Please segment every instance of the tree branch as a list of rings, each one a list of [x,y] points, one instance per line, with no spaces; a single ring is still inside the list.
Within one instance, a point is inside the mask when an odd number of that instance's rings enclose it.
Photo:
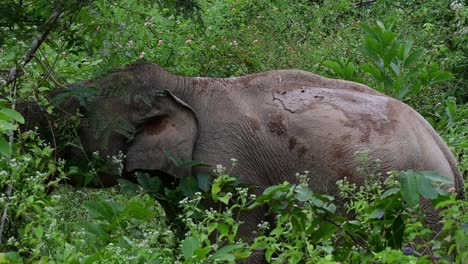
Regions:
[[[364,1],[361,0],[361,1],[354,4],[354,7],[358,8],[363,6],[365,5],[369,5],[375,2],[376,2],[376,0],[372,0]]]
[[[55,10],[44,24],[45,30],[34,39],[31,46],[28,50],[23,58],[19,64],[19,67],[24,68],[25,65],[30,62],[33,57],[40,46],[45,40],[54,26],[56,22],[60,16],[64,11],[60,5],[57,10]],[[7,84],[9,84],[15,80],[15,79],[24,74],[24,72],[22,69],[18,70],[17,67],[12,67],[10,70],[10,74],[7,80]]]

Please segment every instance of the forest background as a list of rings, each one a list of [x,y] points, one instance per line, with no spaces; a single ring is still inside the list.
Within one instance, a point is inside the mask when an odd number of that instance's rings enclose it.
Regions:
[[[235,262],[259,251],[264,251],[267,261],[274,263],[429,263],[436,260],[445,263],[462,263],[468,259],[468,204],[440,191],[437,185],[424,186],[404,184],[405,175],[444,182],[436,176],[412,171],[391,174],[398,180],[375,186],[381,175],[365,170],[366,157],[362,157],[363,170],[370,181],[362,189],[345,182],[340,183],[340,199],[345,199],[352,216],[344,217],[336,213],[332,198],[312,193],[301,178],[295,183],[282,183],[267,190],[263,196],[255,197],[235,185],[235,179],[228,175],[229,169],[220,170],[212,183],[184,184],[173,190],[165,189],[161,182],[142,174],[137,176],[139,185],[124,181],[117,187],[105,189],[77,188],[58,183],[65,178],[81,177],[84,184],[92,180],[99,168],[99,157],[91,158],[87,168],[71,167],[56,156],[51,145],[35,131],[21,131],[20,126],[25,120],[15,109],[18,102],[33,101],[41,104],[51,114],[54,108],[45,98],[46,93],[74,82],[98,77],[110,70],[143,60],[157,63],[173,73],[191,76],[231,77],[274,69],[302,69],[326,76],[360,82],[405,102],[422,114],[440,134],[453,152],[466,182],[468,167],[468,59],[468,8],[463,1],[449,0],[407,1],[391,0],[362,1],[352,0],[243,1],[176,0],[162,1],[137,0],[115,1],[93,0],[5,0],[0,3],[0,250],[0,263],[224,263]],[[246,209],[261,203],[268,203],[277,217],[277,224],[263,223],[253,242],[242,241],[235,233],[240,224],[233,209]],[[430,198],[441,210],[443,229],[435,238],[422,224],[424,218],[413,193]],[[199,206],[202,199],[211,199],[224,204],[218,211],[201,210]],[[163,209],[156,199],[169,201],[176,196],[175,213]],[[58,131],[73,145],[77,136],[70,129]],[[77,118],[62,123],[50,123],[49,130],[76,124]],[[217,242],[210,241],[209,236],[217,236]]]

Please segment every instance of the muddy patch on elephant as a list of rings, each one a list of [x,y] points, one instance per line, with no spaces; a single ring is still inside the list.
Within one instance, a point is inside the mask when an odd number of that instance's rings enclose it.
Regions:
[[[253,132],[258,132],[256,131],[260,130],[260,124],[258,120],[250,117],[246,117],[248,125],[248,126],[251,130]]]
[[[267,125],[270,131],[270,132],[274,133],[279,136],[286,135],[287,133],[287,129],[284,123],[282,115],[277,113],[271,113],[273,114],[269,114],[268,119]]]
[[[295,137],[290,137],[288,143],[289,141],[289,150],[291,150],[291,151],[295,148],[298,143],[297,138]]]
[[[288,141],[288,147],[291,152],[296,152],[298,157],[301,158],[307,153],[308,149],[298,138],[294,137],[290,137]]]
[[[305,157],[303,156],[307,153],[308,149],[303,145],[302,145],[298,148],[297,153],[298,151],[298,157],[300,158]]]

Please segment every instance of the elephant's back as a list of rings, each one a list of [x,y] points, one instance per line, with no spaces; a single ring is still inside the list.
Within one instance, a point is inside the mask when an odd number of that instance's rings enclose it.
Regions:
[[[435,170],[453,179],[454,175],[445,153],[435,139],[436,134],[421,123],[418,113],[408,106],[401,102],[385,96],[346,90],[314,87],[309,89],[306,87],[297,89],[290,89],[286,92],[277,91],[273,94],[277,115],[282,115],[282,121],[287,129],[284,134],[294,135],[288,141],[296,142],[291,152],[298,159],[308,159],[299,157],[303,152],[312,157],[310,161],[312,169],[317,168],[319,173],[328,172],[334,181],[342,177],[354,177],[358,182],[360,178],[355,172],[358,165],[355,158],[355,152],[368,152],[370,162],[381,160],[379,170],[383,171],[412,169],[423,170]],[[268,125],[276,123],[270,117],[266,117]]]

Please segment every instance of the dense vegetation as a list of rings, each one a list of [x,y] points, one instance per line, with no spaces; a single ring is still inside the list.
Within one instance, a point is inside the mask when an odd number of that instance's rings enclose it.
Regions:
[[[87,168],[78,168],[57,157],[52,146],[35,131],[22,131],[19,126],[26,121],[15,109],[19,101],[39,102],[48,113],[54,111],[44,95],[66,84],[98,76],[110,70],[140,60],[152,61],[175,73],[193,76],[229,77],[272,69],[293,68],[308,70],[322,75],[361,82],[409,104],[421,113],[442,136],[457,158],[466,183],[468,168],[468,59],[468,7],[461,1],[378,0],[374,1],[338,0],[213,1],[201,0],[148,1],[58,0],[4,0],[0,5],[0,263],[232,263],[264,249],[266,259],[273,263],[429,263],[435,261],[446,263],[465,263],[468,258],[468,203],[438,188],[445,182],[444,178],[429,172],[391,172],[385,177],[369,169],[369,158],[363,153],[356,156],[362,164],[359,169],[366,178],[366,185],[358,188],[345,180],[337,183],[349,217],[339,214],[333,197],[313,193],[308,187],[306,175],[298,175],[298,183],[280,183],[267,189],[263,195],[256,197],[229,175],[229,169],[217,167],[212,183],[198,182],[198,186],[182,185],[175,189],[164,189],[160,181],[145,174],[137,175],[139,185],[123,180],[119,187],[104,189],[74,188],[59,183],[65,178],[82,177],[84,183],[91,181],[99,170],[99,157],[90,157]],[[237,212],[267,203],[277,223],[262,223],[254,241],[244,241],[236,236],[238,228]],[[435,238],[423,224],[424,216],[418,202],[420,196],[430,199],[440,210],[443,228]],[[56,138],[65,138],[70,145],[77,144],[76,132],[70,129],[79,119],[50,121],[48,129],[56,131]],[[167,201],[176,200],[177,221],[170,217],[174,212],[164,210],[154,197]],[[200,205],[205,198],[220,203],[219,210],[203,209]]]

